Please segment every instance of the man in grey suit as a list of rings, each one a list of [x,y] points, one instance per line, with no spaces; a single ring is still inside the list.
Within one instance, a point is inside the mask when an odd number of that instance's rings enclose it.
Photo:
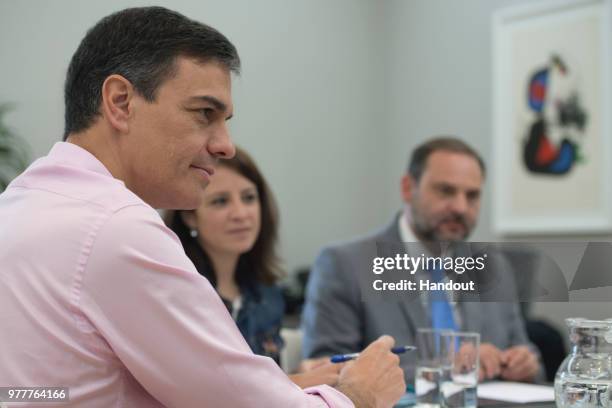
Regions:
[[[401,192],[405,208],[380,232],[342,244],[328,247],[322,250],[313,267],[307,290],[303,321],[303,353],[305,358],[312,359],[339,353],[348,353],[358,351],[382,334],[392,335],[398,344],[415,344],[416,329],[422,327],[440,327],[481,333],[480,360],[481,364],[480,379],[499,378],[518,381],[532,381],[542,373],[538,355],[529,345],[517,302],[491,302],[485,303],[445,300],[449,322],[440,324],[435,321],[438,311],[433,312],[430,291],[418,291],[402,296],[384,294],[376,300],[364,289],[363,278],[371,279],[373,259],[380,256],[381,243],[400,243],[416,242],[432,255],[441,255],[431,243],[464,241],[475,226],[480,209],[481,191],[485,174],[485,166],[479,155],[460,139],[445,137],[431,140],[421,145],[413,152],[407,172],[401,179]],[[497,282],[503,293],[510,296],[502,300],[514,299],[514,280],[505,272]],[[406,356],[407,379],[412,380],[415,356]],[[431,272],[420,270],[416,276],[423,276]],[[414,244],[406,244],[410,253]],[[448,292],[444,296],[452,297]]]

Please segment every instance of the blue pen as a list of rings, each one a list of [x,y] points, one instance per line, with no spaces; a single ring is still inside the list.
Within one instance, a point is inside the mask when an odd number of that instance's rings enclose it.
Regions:
[[[330,361],[333,363],[340,363],[355,359],[359,357],[360,353],[351,353],[349,354],[339,354],[331,356]],[[395,354],[402,354],[408,351],[416,350],[416,346],[399,346],[391,349],[391,352]]]

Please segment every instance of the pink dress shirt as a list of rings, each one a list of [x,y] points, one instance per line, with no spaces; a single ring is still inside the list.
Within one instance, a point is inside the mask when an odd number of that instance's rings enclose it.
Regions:
[[[74,144],[60,142],[55,145],[47,156],[36,161],[0,195],[0,386],[69,386],[70,406],[87,407],[353,407],[349,399],[331,387],[320,386],[302,390],[291,382],[272,359],[253,354],[212,286],[200,275],[185,254],[177,237],[163,223],[157,212],[129,190],[90,153]]]

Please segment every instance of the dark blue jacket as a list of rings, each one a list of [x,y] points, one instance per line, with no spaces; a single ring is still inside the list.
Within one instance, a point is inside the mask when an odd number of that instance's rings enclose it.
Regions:
[[[280,287],[273,285],[256,284],[241,288],[242,306],[235,321],[240,331],[255,354],[271,357],[280,364],[280,351],[284,344],[280,334],[280,330],[284,313],[284,301]],[[224,301],[230,312],[232,311],[231,303]]]

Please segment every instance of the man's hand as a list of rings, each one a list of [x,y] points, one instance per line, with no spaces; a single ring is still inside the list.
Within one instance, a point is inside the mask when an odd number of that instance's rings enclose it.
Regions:
[[[501,374],[502,366],[502,351],[490,343],[482,343],[479,348],[480,354],[479,358],[480,360],[479,381],[495,378]]]
[[[290,379],[296,384],[302,388],[306,388],[317,385],[324,384],[332,386],[336,386],[338,382],[339,374],[341,370],[345,365],[345,363],[337,364],[331,363],[328,358],[324,358],[325,361],[320,362],[316,367],[304,372],[295,374],[289,375]]]
[[[505,350],[501,354],[501,361],[502,365],[501,376],[504,380],[532,382],[539,371],[539,364],[537,356],[526,346],[522,345],[520,346],[515,346]]]
[[[354,403],[357,408],[390,408],[398,401],[405,392],[404,372],[399,366],[399,357],[390,351],[394,344],[394,339],[389,336],[382,336],[367,347],[355,361],[347,363],[340,373],[337,389],[344,393]]]

